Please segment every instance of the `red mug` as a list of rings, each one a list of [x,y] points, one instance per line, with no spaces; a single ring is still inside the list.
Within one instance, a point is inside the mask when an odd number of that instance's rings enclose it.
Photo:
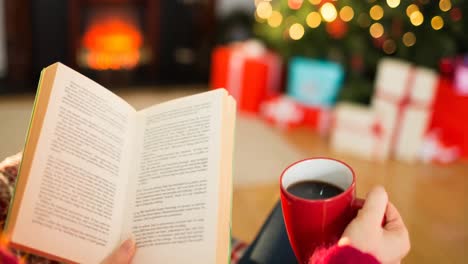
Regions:
[[[311,158],[296,162],[285,169],[280,178],[281,201],[285,225],[290,243],[298,261],[302,264],[307,262],[317,247],[330,245],[337,242],[346,227],[355,216],[363,204],[363,200],[356,198],[355,192],[356,178],[355,174],[351,167],[343,162],[334,159],[326,158]],[[288,187],[295,183],[309,180],[316,180],[332,184],[344,190],[342,193],[330,198],[319,200],[313,200],[301,198],[292,194],[287,191]]]

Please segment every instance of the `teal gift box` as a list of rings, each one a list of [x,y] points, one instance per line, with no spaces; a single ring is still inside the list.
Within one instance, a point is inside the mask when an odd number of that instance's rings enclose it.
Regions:
[[[342,86],[344,75],[344,71],[341,65],[332,62],[298,57],[296,57],[291,59],[289,64],[288,83],[288,94],[297,100],[308,105],[329,107],[334,105],[338,94]]]

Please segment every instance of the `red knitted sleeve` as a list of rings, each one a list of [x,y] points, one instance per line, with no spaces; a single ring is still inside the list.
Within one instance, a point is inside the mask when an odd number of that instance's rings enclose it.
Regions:
[[[309,264],[352,264],[356,263],[365,264],[380,264],[380,262],[373,256],[367,253],[362,252],[355,248],[350,246],[341,246],[335,245],[329,248],[323,248],[316,250],[313,256],[309,259]]]

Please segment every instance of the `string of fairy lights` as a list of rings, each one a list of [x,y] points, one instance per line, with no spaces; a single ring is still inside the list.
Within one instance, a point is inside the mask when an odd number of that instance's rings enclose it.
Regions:
[[[284,17],[280,11],[274,9],[272,5],[272,0],[255,0],[256,8],[255,17],[258,22],[267,23],[270,27],[275,28],[285,25],[285,36],[293,40],[300,40],[304,35],[307,29],[306,26],[312,30],[318,28],[321,24],[339,21],[347,23],[354,20],[363,28],[368,28],[370,36],[375,39],[379,39],[383,37],[385,33],[385,28],[381,22],[385,15],[384,7],[380,4],[376,3],[369,8],[368,12],[362,12],[358,14],[351,6],[346,5],[338,8],[331,0],[288,0],[288,7],[292,10],[299,10],[306,1],[317,7],[307,15],[303,23],[293,16]],[[444,20],[442,16],[438,15],[430,17],[425,17],[417,4],[411,3],[406,8],[406,13],[408,21],[415,27],[419,27],[425,22],[429,21],[433,30],[441,30],[444,26]],[[416,35],[410,30],[401,35],[401,41],[405,46],[410,47],[416,44]],[[383,41],[382,48],[385,53],[390,54],[396,52],[396,45],[395,40],[389,38]],[[439,0],[439,10],[446,13],[452,9],[452,4],[451,0]],[[403,3],[399,0],[386,0],[386,5],[391,8],[396,8],[401,5],[409,3]],[[453,20],[459,20],[461,17],[461,10],[455,10],[451,16]],[[369,2],[377,2],[374,0],[369,0]],[[426,2],[431,0],[421,0]]]

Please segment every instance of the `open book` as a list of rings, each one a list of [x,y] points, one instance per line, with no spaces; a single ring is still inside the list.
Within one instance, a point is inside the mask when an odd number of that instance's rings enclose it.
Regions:
[[[230,225],[232,182],[232,157],[235,114],[235,101],[223,88],[170,101],[137,111],[122,99],[98,84],[60,63],[56,63],[43,70],[40,81],[14,198],[10,211],[6,231],[14,247],[60,261],[82,263],[98,263],[132,233],[137,243],[137,251],[133,263],[228,263],[230,256]]]

